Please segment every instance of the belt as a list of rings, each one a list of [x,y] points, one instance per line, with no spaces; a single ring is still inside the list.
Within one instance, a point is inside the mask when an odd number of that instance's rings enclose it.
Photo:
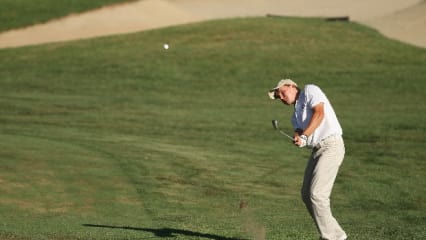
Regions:
[[[324,138],[312,148],[314,149],[312,150],[316,151],[322,147],[327,141],[333,139],[339,138],[342,136],[339,134],[333,134],[331,135],[330,135]]]

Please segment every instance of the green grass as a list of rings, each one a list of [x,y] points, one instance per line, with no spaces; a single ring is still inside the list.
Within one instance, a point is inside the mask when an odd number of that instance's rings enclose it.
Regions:
[[[74,13],[78,13],[100,7],[117,3],[135,1],[133,0],[30,0],[0,0],[0,5],[1,9],[0,14],[0,32],[15,28],[20,28],[39,23],[45,22],[52,19],[62,17]]]
[[[332,102],[344,129],[347,154],[333,193],[333,208],[335,214],[352,239],[423,239],[426,235],[426,216],[424,147],[426,129],[424,95],[426,87],[426,51],[383,38],[377,32],[354,23],[330,23],[317,19],[279,18],[250,18],[207,22],[120,36],[13,49],[0,50],[0,236],[4,239],[253,239],[265,229],[266,239],[317,239],[316,231],[300,199],[299,191],[309,150],[295,148],[273,130],[270,121],[278,118],[285,129],[290,129],[289,119],[292,109],[268,100],[266,91],[282,77],[289,77],[301,84],[316,83],[324,90]],[[248,208],[240,211],[239,204],[242,199],[248,202]],[[166,41],[172,47],[166,51],[161,47]]]

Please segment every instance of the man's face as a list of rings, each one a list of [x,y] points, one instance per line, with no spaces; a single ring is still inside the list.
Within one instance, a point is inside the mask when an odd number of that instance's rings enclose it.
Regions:
[[[294,104],[296,95],[296,88],[290,85],[284,85],[277,89],[275,93],[275,94],[284,104],[289,105]]]

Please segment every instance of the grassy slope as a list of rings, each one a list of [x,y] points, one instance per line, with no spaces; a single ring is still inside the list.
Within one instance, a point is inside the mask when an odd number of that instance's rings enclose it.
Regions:
[[[291,77],[302,85],[308,83],[319,84],[332,101],[344,128],[347,147],[347,156],[336,185],[333,197],[335,213],[353,239],[422,239],[425,235],[425,167],[423,159],[426,127],[424,98],[426,51],[384,39],[376,32],[352,23],[328,23],[314,19],[272,18],[256,18],[202,23],[123,36],[18,49],[0,50],[0,151],[1,213],[0,236],[4,239],[145,239],[155,237],[165,239],[176,233],[177,239],[211,239],[250,238],[266,229],[267,239],[316,239],[315,230],[299,199],[300,182],[309,151],[294,148],[272,130],[270,119],[278,118],[288,130],[291,110],[268,100],[265,92],[283,76]],[[249,202],[249,208],[241,212],[238,206],[241,199]],[[167,52],[162,47],[163,42],[169,42],[171,47]]]
[[[15,28],[19,28],[50,20],[56,18],[62,17],[71,13],[77,13],[100,7],[111,4],[123,2],[128,2],[133,0],[64,0],[60,1],[56,0],[0,0],[1,11],[0,12],[0,32],[3,31]]]

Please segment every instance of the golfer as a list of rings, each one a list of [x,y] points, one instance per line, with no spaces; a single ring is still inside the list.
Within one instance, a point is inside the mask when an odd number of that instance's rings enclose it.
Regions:
[[[342,137],[342,129],[334,111],[329,101],[326,96],[318,86],[314,85],[307,85],[301,90],[296,83],[289,79],[280,80],[275,87],[267,93],[271,99],[278,99],[286,105],[294,105],[294,112],[291,121],[295,131],[293,141],[296,146],[301,147],[308,147],[312,149],[312,153],[306,167],[302,189],[302,198],[317,227],[322,239],[331,240],[345,240],[347,236],[332,214],[330,206],[330,197],[335,179],[344,157],[345,151],[344,143]]]

